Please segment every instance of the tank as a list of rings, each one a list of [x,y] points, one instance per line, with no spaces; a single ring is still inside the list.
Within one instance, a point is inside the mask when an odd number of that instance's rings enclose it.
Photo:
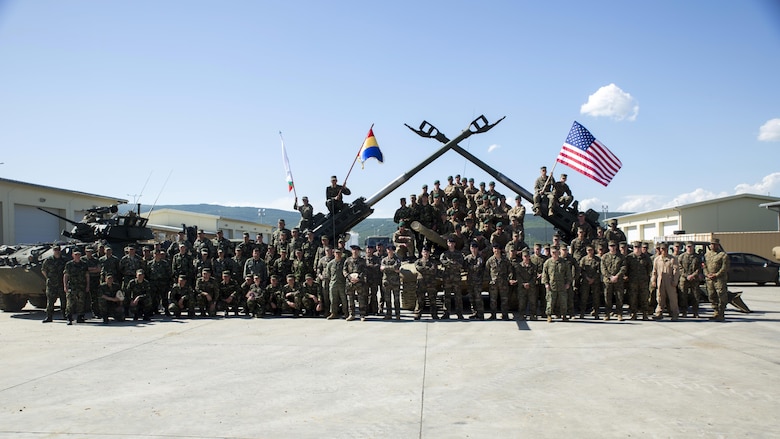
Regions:
[[[20,311],[28,301],[35,307],[46,307],[45,280],[41,272],[42,261],[53,253],[51,247],[56,243],[63,248],[62,256],[68,259],[75,248],[83,249],[84,245],[100,241],[113,248],[115,255],[120,256],[127,245],[133,245],[154,239],[154,233],[147,226],[148,219],[140,217],[140,204],[137,211],[131,211],[121,216],[116,205],[89,209],[80,221],[75,221],[40,208],[38,209],[63,220],[73,225],[72,230],[63,230],[62,235],[71,241],[41,244],[6,246],[0,248],[0,309],[7,312]]]

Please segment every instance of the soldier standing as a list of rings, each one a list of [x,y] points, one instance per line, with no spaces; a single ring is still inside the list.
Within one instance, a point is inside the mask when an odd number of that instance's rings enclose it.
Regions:
[[[604,234],[605,239],[619,243],[627,241],[627,239],[623,231],[617,227],[618,221],[614,218],[608,221],[609,228]]]
[[[579,318],[583,320],[587,305],[588,299],[592,299],[593,310],[592,314],[598,321],[599,317],[599,312],[601,292],[601,276],[600,269],[601,261],[599,257],[595,255],[595,249],[593,245],[586,245],[586,255],[581,258],[579,262],[581,276],[579,292],[580,296],[580,311]]]
[[[127,292],[127,287],[130,281],[134,280],[136,276],[136,271],[143,268],[143,263],[140,257],[136,253],[135,247],[131,246],[127,246],[125,249],[126,254],[119,260],[119,267],[122,277],[122,290]],[[126,316],[129,315],[129,301],[130,299],[129,294],[125,294],[125,304]]]
[[[397,225],[401,221],[411,221],[411,209],[407,205],[407,201],[405,197],[401,197],[400,200],[400,207],[396,210],[394,214],[393,220]]]
[[[244,231],[242,236],[243,241],[236,246],[236,250],[240,250],[243,257],[247,258],[251,257],[255,244],[253,241],[251,241],[249,232]],[[243,265],[240,266],[243,267]]]
[[[193,260],[185,244],[179,244],[179,253],[172,258],[171,267],[172,278],[178,278],[181,274],[186,277],[188,285],[193,285],[195,280],[195,268]]]
[[[529,313],[531,317],[531,320],[537,320],[537,315],[546,308],[546,294],[545,287],[541,280],[543,266],[547,258],[542,252],[542,247],[541,243],[534,243],[534,252],[530,257],[530,261],[536,268],[537,278],[535,284],[536,288],[532,288],[529,294]]]
[[[95,257],[93,248],[88,245],[85,249],[85,256],[83,259],[87,265],[90,279],[90,292],[85,299],[85,312],[90,311],[92,312],[95,318],[101,318],[98,300],[99,298],[100,273],[101,269],[99,260]]]
[[[297,197],[296,196],[293,208],[299,212],[301,216],[298,226],[299,230],[310,230],[312,227],[312,221],[314,213],[313,206],[309,204],[309,200],[307,196],[303,196],[302,199],[303,204],[299,206]]]
[[[444,269],[443,277],[444,283],[444,297],[443,302],[444,312],[441,318],[445,320],[450,318],[451,310],[451,301],[454,295],[455,305],[455,311],[459,320],[463,320],[463,302],[461,286],[461,274],[464,263],[464,258],[462,253],[456,249],[456,241],[454,237],[447,238],[448,250],[441,254],[440,261]]]
[[[109,246],[105,246],[105,254],[99,258],[99,262],[101,270],[100,275],[101,282],[105,282],[106,276],[110,274],[114,275],[114,282],[117,283],[121,277],[121,272],[119,266],[120,259],[113,255],[113,249]]]
[[[669,310],[673,322],[678,320],[679,309],[678,308],[677,287],[679,280],[679,273],[677,259],[673,256],[668,254],[668,245],[662,242],[659,247],[659,252],[654,259],[651,277],[651,284],[655,286],[657,290],[657,305],[653,319],[660,320],[663,318],[663,307],[668,298]]]
[[[161,304],[161,302],[166,316],[170,316],[168,309],[168,294],[172,281],[172,275],[171,266],[163,257],[165,252],[161,250],[154,253],[154,260],[148,265],[149,276],[149,280],[151,287],[151,300],[153,313],[157,313]]]
[[[499,300],[500,300],[502,316],[503,320],[509,320],[508,312],[509,276],[511,268],[509,261],[503,256],[502,251],[503,247],[499,244],[493,244],[493,255],[485,262],[486,271],[490,278],[489,290],[490,300],[491,316],[488,320],[496,320],[497,309]]]
[[[531,261],[530,256],[530,252],[528,248],[524,248],[521,252],[521,261],[519,265],[514,266],[513,278],[516,282],[516,286],[518,302],[518,312],[517,319],[522,321],[526,320],[526,309],[528,305],[528,300],[530,296],[534,295],[537,287],[537,267]],[[533,313],[532,317],[535,321],[535,316]]]
[[[605,254],[601,259],[601,264],[600,268],[604,283],[605,313],[604,321],[611,320],[613,297],[615,298],[615,312],[618,316],[618,320],[622,322],[623,292],[625,269],[625,258],[617,252],[617,242],[613,241],[608,241],[609,253]]]
[[[578,287],[578,281],[580,277],[580,267],[578,262],[569,252],[568,246],[563,244],[559,246],[560,258],[568,263],[572,273],[572,280],[569,287],[566,292],[566,296],[567,300],[566,304],[567,308],[567,315],[572,318],[574,317],[575,292],[575,287]]]
[[[214,247],[211,241],[206,237],[203,229],[199,229],[197,233],[197,238],[193,244],[193,248],[196,255],[201,254],[204,249],[206,249],[208,254],[209,258],[216,256],[216,252]]]
[[[251,275],[256,275],[260,276],[262,286],[264,287],[266,285],[268,278],[268,269],[265,261],[261,258],[260,253],[260,249],[255,248],[252,254],[252,258],[247,260],[244,266],[243,272],[244,276]]]
[[[730,262],[727,254],[720,249],[719,239],[713,238],[710,243],[709,249],[705,254],[704,259],[703,270],[707,287],[709,299],[713,308],[714,314],[710,319],[718,321],[725,321],[725,308],[728,301],[727,279]]]
[[[566,313],[567,301],[567,292],[571,285],[572,281],[572,271],[569,263],[560,257],[559,248],[556,246],[551,246],[551,258],[545,261],[542,272],[542,281],[546,290],[546,314],[548,323],[552,323],[552,315],[558,308],[558,313],[564,322],[568,320]]]
[[[392,244],[387,247],[387,256],[382,259],[380,263],[380,269],[382,273],[383,290],[383,295],[382,299],[385,304],[385,320],[391,319],[394,310],[396,319],[400,321],[400,271],[401,261],[395,254],[395,248]]]
[[[81,258],[81,252],[77,249],[72,252],[73,259],[65,264],[62,281],[66,295],[66,310],[68,325],[72,325],[74,313],[78,313],[77,318],[77,323],[84,323],[85,302],[86,298],[90,291],[88,266]]]
[[[382,306],[378,300],[378,295],[382,278],[381,267],[381,257],[375,253],[375,248],[367,245],[365,258],[366,266],[366,286],[368,298],[367,313],[371,315],[373,314],[380,315],[380,308]]]
[[[682,317],[686,317],[689,299],[692,301],[691,305],[694,318],[698,318],[699,305],[698,304],[700,296],[699,289],[699,276],[701,272],[701,261],[698,255],[694,254],[694,246],[692,242],[686,242],[686,251],[680,255],[678,259],[680,266],[680,279],[679,288],[681,297],[680,300],[680,308]]]
[[[54,305],[55,301],[60,298],[60,308],[63,314],[63,319],[67,319],[67,301],[66,296],[67,292],[63,285],[63,272],[67,261],[62,257],[60,246],[55,244],[52,248],[53,254],[45,259],[43,262],[41,271],[45,279],[47,303],[46,312],[46,317],[42,323],[52,322]]]
[[[646,253],[642,253],[640,241],[633,241],[633,251],[626,258],[626,274],[628,277],[628,291],[630,315],[631,320],[636,320],[639,312],[641,312],[643,320],[648,320],[649,285],[650,277],[652,270],[652,262]]]
[[[234,246],[232,242],[226,238],[224,236],[223,230],[219,229],[217,232],[216,236],[212,242],[212,246],[217,253],[220,249],[224,251],[226,257],[232,256],[234,252]],[[215,253],[212,257],[216,256]]]
[[[428,298],[430,305],[430,312],[433,320],[438,320],[437,304],[436,302],[437,290],[436,286],[438,275],[438,268],[435,263],[430,257],[430,251],[427,247],[423,247],[421,251],[421,257],[415,261],[414,265],[418,273],[417,288],[417,301],[414,313],[414,319],[419,320],[424,307],[426,298]]]
[[[322,302],[321,311],[326,316],[330,314],[330,307],[331,303],[330,294],[330,280],[327,271],[327,266],[330,261],[334,259],[333,250],[330,246],[321,247],[324,252],[323,256],[318,259],[316,270],[317,280],[320,285],[322,293]]]
[[[482,299],[482,293],[484,270],[484,260],[479,250],[479,245],[475,242],[471,242],[469,246],[470,254],[464,258],[464,265],[466,273],[469,297],[472,309],[472,313],[469,318],[472,319],[483,320],[484,316],[484,305]]]
[[[366,260],[360,257],[361,249],[356,245],[350,246],[352,254],[344,261],[343,273],[346,279],[346,295],[349,312],[349,315],[346,320],[350,321],[355,319],[354,315],[355,297],[357,295],[359,310],[361,317],[361,321],[366,321],[368,300],[366,282],[367,272]]]
[[[524,231],[524,218],[526,213],[526,209],[522,202],[522,198],[519,194],[515,198],[515,206],[510,209],[507,213],[510,221],[517,220],[517,227],[512,231]],[[522,251],[519,248],[518,251]]]
[[[349,314],[346,291],[346,278],[344,274],[344,265],[343,252],[340,248],[334,249],[334,259],[329,262],[326,267],[325,273],[323,277],[329,279],[330,309],[330,313],[326,319],[330,320],[337,318],[340,306],[345,319]]]

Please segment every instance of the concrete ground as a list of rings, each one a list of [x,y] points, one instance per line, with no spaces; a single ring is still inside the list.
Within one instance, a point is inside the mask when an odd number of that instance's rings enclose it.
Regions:
[[[402,321],[332,321],[294,318],[165,320],[103,324],[94,320],[68,327],[63,320],[41,325],[42,310],[0,314],[0,438],[76,437],[81,438],[293,438],[645,437],[777,437],[780,426],[777,403],[780,396],[780,287],[730,286],[731,291],[744,291],[743,299],[754,312],[746,315],[728,307],[726,323],[688,319],[677,322],[575,320],[571,322],[504,322],[412,321],[407,312]]]

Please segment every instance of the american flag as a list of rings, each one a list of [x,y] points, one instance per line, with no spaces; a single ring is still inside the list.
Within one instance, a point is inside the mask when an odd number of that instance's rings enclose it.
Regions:
[[[601,143],[584,127],[575,121],[557,158],[557,162],[561,163],[602,184],[606,187],[622,166],[621,161],[605,146]]]

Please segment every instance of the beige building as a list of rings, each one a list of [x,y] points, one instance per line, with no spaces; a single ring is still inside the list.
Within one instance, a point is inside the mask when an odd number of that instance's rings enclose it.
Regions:
[[[64,230],[71,230],[73,226],[68,222],[43,212],[39,208],[74,221],[80,221],[89,208],[128,203],[127,200],[23,182],[0,178],[0,244],[10,245],[17,244],[29,244],[64,240],[60,233]]]
[[[148,226],[155,232],[156,240],[161,242],[167,240],[175,241],[178,232],[182,230],[182,224],[188,226],[196,226],[204,231],[208,236],[213,237],[218,230],[222,230],[225,238],[230,239],[241,239],[245,231],[249,233],[253,240],[257,233],[263,233],[266,237],[273,232],[273,226],[264,224],[235,219],[226,218],[222,216],[164,208],[150,212],[142,212],[141,216],[148,218]]]
[[[626,215],[617,217],[618,225],[625,233],[629,241],[639,240],[652,242],[658,237],[672,235],[683,231],[688,234],[723,232],[761,232],[778,230],[778,217],[777,213],[762,206],[761,204],[779,202],[780,198],[753,194],[740,194],[726,197],[657,210]]]

